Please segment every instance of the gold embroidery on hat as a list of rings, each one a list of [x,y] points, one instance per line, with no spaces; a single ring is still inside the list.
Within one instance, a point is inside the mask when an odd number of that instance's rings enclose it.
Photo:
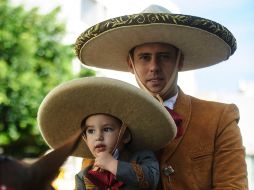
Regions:
[[[206,31],[215,35],[220,38],[230,46],[232,55],[235,51],[237,46],[236,40],[230,31],[225,27],[214,21],[194,16],[178,14],[174,14],[160,13],[155,14],[151,13],[145,13],[141,14],[137,14],[117,17],[107,20],[97,24],[89,28],[78,37],[75,44],[75,53],[79,57],[80,51],[85,43],[90,40],[105,32],[115,29],[119,27],[132,26],[140,25],[142,24],[147,25],[155,23],[161,24],[166,24],[170,25],[173,24],[195,28]]]

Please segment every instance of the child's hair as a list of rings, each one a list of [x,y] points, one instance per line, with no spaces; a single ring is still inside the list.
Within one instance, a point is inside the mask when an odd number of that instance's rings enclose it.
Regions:
[[[85,129],[86,125],[86,121],[88,117],[89,118],[91,116],[101,114],[109,116],[115,119],[116,121],[119,125],[121,127],[123,123],[120,119],[112,115],[105,113],[95,113],[97,114],[93,114],[89,115],[82,120],[81,123],[81,128],[82,130]]]

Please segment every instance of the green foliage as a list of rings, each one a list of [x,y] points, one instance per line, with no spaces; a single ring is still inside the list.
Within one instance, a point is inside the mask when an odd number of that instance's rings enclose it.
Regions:
[[[42,138],[38,129],[36,119],[38,108],[42,100],[51,89],[62,82],[80,76],[90,76],[96,74],[92,71],[83,69],[76,77],[72,72],[72,67],[71,63],[74,56],[73,46],[61,43],[65,33],[65,24],[58,21],[56,16],[59,12],[59,7],[49,13],[44,15],[39,14],[37,7],[26,11],[22,5],[14,7],[9,2],[9,0],[1,0],[0,3],[0,94],[0,147],[4,154],[21,157],[30,156],[37,156],[43,153],[48,147]]]

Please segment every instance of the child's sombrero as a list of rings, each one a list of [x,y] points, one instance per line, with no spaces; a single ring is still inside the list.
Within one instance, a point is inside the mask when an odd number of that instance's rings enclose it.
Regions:
[[[176,136],[176,127],[172,118],[165,108],[153,97],[145,93],[140,89],[127,83],[118,80],[101,77],[90,77],[73,80],[62,84],[53,89],[45,98],[39,108],[38,115],[38,124],[43,137],[50,147],[54,148],[59,146],[63,142],[81,128],[81,121],[86,117],[92,114],[99,113],[104,113],[112,115],[123,121],[130,129],[132,136],[132,140],[129,148],[132,150],[144,149],[157,150],[163,147],[171,141]],[[74,156],[85,157],[91,157],[91,153],[83,140],[73,154]]]

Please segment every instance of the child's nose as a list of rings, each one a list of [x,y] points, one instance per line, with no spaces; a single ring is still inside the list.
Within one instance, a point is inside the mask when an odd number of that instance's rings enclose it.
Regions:
[[[103,140],[103,133],[99,131],[96,133],[96,140],[100,141]]]

